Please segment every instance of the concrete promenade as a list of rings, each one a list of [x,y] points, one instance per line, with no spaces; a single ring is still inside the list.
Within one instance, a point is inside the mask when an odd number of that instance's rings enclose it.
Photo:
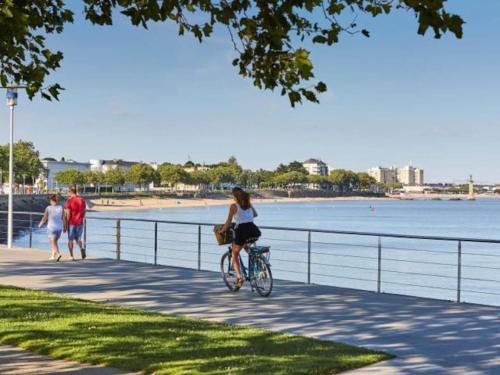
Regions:
[[[228,293],[218,274],[104,259],[89,259],[85,261],[53,263],[46,260],[48,253],[40,250],[12,250],[0,249],[0,284],[51,291],[81,298],[141,308],[153,311],[261,327],[275,331],[284,331],[327,340],[333,340],[385,351],[399,357],[393,360],[351,372],[363,374],[500,374],[500,308],[472,305],[393,295],[378,295],[374,293],[283,281],[276,282],[272,297],[266,299],[253,295],[247,285],[237,294]]]

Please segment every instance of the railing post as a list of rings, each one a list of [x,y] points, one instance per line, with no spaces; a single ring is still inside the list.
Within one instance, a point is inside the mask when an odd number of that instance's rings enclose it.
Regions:
[[[461,301],[461,272],[462,264],[461,266],[462,260],[462,248],[461,241],[458,241],[458,246],[457,273],[457,302],[460,303]]]
[[[83,248],[86,249],[87,247],[87,219],[84,219],[83,236]]]
[[[118,220],[116,222],[116,260],[119,261],[120,261],[121,257],[121,222],[122,221]]]
[[[201,269],[201,225],[198,225],[198,264],[197,268],[199,272]]]
[[[155,222],[154,229],[154,265],[157,265],[157,261],[158,243],[158,222]]]
[[[381,274],[382,254],[382,247],[381,238],[379,235],[378,240],[378,258],[377,277],[377,293],[380,293],[381,291]]]
[[[310,284],[311,282],[311,231],[308,231],[308,238],[307,242],[308,248],[308,255],[307,268],[308,266],[307,273],[307,284]]]
[[[29,219],[29,248],[32,248],[32,240],[33,222],[33,218],[31,213],[30,212]]]

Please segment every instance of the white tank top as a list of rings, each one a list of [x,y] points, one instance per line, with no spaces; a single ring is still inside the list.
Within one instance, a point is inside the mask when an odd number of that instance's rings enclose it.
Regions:
[[[236,204],[237,208],[237,211],[235,215],[235,219],[236,225],[253,222],[254,217],[252,208],[251,206],[247,209],[245,210],[241,208],[238,204]]]
[[[47,207],[48,213],[48,219],[47,228],[51,230],[62,230],[63,228],[63,207],[59,205],[51,205]]]

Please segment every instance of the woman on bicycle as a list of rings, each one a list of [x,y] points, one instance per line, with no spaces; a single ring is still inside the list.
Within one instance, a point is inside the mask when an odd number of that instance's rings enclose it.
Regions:
[[[239,254],[242,249],[249,239],[256,239],[262,235],[258,227],[253,222],[255,217],[257,217],[257,212],[250,202],[250,195],[239,187],[235,187],[232,191],[233,198],[235,202],[230,207],[227,219],[224,225],[221,229],[222,233],[228,230],[234,218],[236,225],[234,242],[232,246],[232,255],[233,263],[237,276],[235,287],[240,288],[243,284],[244,280],[242,276],[239,261]]]

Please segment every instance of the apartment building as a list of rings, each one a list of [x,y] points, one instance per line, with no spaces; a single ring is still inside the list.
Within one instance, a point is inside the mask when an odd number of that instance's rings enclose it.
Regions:
[[[329,172],[329,168],[328,168],[327,164],[320,160],[311,158],[303,162],[302,164],[306,170],[307,170],[310,175],[316,175],[327,176]]]
[[[64,189],[69,186],[58,184],[54,177],[60,172],[67,170],[78,170],[83,172],[91,170],[91,164],[86,162],[78,162],[71,160],[66,160],[62,159],[58,161],[54,159],[42,159],[41,162],[43,167],[40,175],[38,181],[38,183],[45,185],[45,189],[49,190],[58,189]]]
[[[377,181],[377,182],[389,184],[399,183],[405,186],[424,186],[424,170],[420,168],[416,168],[410,165],[404,167],[400,168],[392,167],[388,168],[379,166],[378,167],[370,168],[367,172],[370,176],[374,177]]]

